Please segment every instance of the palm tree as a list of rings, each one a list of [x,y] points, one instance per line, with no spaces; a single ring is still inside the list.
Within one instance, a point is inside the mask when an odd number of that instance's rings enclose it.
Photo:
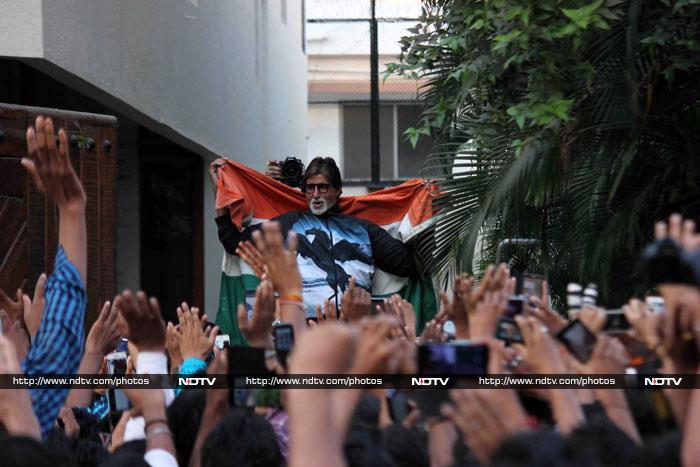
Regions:
[[[434,201],[439,212],[435,223],[417,242],[418,253],[425,265],[444,280],[455,270],[478,271],[480,262],[493,262],[496,245],[505,238],[524,237],[539,239],[538,249],[510,259],[515,267],[545,269],[555,290],[562,291],[567,281],[596,282],[607,304],[616,305],[644,286],[634,279],[636,255],[650,238],[654,221],[676,210],[691,218],[700,218],[700,83],[697,78],[700,67],[700,5],[691,1],[653,2],[610,0],[593,2],[571,1],[567,10],[555,0],[486,2],[447,0],[425,0],[421,21],[403,41],[402,62],[387,69],[422,81],[420,97],[425,109],[419,127],[408,132],[413,141],[420,133],[431,133],[439,143],[424,165],[424,177],[438,180],[441,193]]]

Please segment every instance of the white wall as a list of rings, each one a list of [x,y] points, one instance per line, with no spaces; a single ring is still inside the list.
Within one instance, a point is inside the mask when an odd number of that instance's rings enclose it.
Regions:
[[[0,56],[31,57],[40,57],[43,53],[42,6],[42,0],[0,0],[0,43]]]
[[[41,59],[32,64],[52,75],[64,74],[60,79],[139,123],[202,155],[207,163],[216,155],[226,155],[259,169],[263,169],[265,160],[289,154],[306,155],[306,61],[301,42],[302,21],[301,0],[0,0],[0,55]],[[218,241],[213,220],[205,217],[205,262],[206,310],[212,319],[216,309],[222,249]],[[205,213],[213,213],[209,184],[205,183]],[[282,20],[282,1],[286,2],[286,25]]]
[[[325,156],[334,158],[339,166],[341,173],[343,173],[342,134],[342,114],[340,105],[336,104],[309,104],[308,109],[308,152],[306,160],[307,163],[316,156]]]

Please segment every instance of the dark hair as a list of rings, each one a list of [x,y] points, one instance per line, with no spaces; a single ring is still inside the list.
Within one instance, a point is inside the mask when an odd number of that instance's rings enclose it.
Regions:
[[[169,426],[173,434],[173,440],[176,448],[178,464],[186,466],[189,462],[196,438],[193,434],[198,432],[206,401],[206,392],[202,389],[189,389],[180,393],[167,410],[167,417]]]
[[[587,450],[577,451],[573,445],[560,435],[546,429],[534,430],[536,431],[518,433],[504,440],[492,455],[490,464],[494,467],[561,466],[579,467],[597,465]]]
[[[62,428],[58,427],[54,427],[48,434],[44,444],[55,452],[65,457],[67,464],[78,467],[88,467],[98,465],[110,457],[109,451],[99,442],[79,436],[74,439],[68,438]]]
[[[22,436],[13,436],[4,434],[0,436],[0,453],[2,453],[2,460],[1,464],[6,467],[58,467],[70,465],[68,457],[65,453],[60,453],[48,446],[43,444],[36,440]]]
[[[680,456],[682,440],[682,434],[678,429],[658,437],[652,438],[646,441],[643,447],[639,449],[636,456],[628,462],[631,465],[636,465],[641,467],[680,466],[681,462]]]
[[[310,161],[305,171],[303,179],[303,184],[305,185],[308,178],[318,175],[323,175],[329,180],[333,186],[338,189],[342,187],[342,183],[340,171],[333,158],[319,156]]]
[[[394,466],[395,464],[391,457],[382,446],[382,433],[379,427],[379,419],[381,403],[377,398],[371,395],[363,395],[358,402],[352,417],[350,426],[343,445],[343,450],[348,467],[368,467],[376,465],[389,466]]]
[[[429,467],[430,463],[428,454],[427,443],[427,438],[418,429],[410,429],[398,424],[393,424],[383,430],[382,442],[382,446],[386,452],[390,455],[396,465],[400,467],[419,466]]]
[[[201,467],[234,467],[277,467],[283,462],[275,431],[265,418],[255,413],[245,410],[233,410],[210,432],[205,441],[201,451]]]
[[[100,467],[139,467],[144,466],[149,467],[149,464],[143,459],[146,451],[146,439],[140,439],[127,442],[121,445],[113,454],[113,455],[100,465]]]
[[[590,418],[582,425],[578,427],[569,435],[568,440],[570,447],[578,452],[578,456],[592,458],[597,465],[624,465],[637,454],[639,448],[631,438],[614,424],[604,414]]]

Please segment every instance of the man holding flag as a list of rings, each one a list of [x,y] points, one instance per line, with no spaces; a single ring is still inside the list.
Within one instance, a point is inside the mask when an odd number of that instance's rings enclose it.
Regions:
[[[366,195],[341,198],[342,184],[339,168],[331,158],[318,157],[310,162],[304,174],[301,192],[235,161],[218,159],[211,164],[210,173],[216,193],[217,222],[220,239],[225,248],[219,309],[216,320],[223,333],[231,334],[231,342],[242,341],[236,317],[236,306],[245,301],[245,291],[253,292],[259,282],[253,271],[236,256],[236,248],[250,238],[261,222],[277,220],[284,235],[293,230],[298,238],[297,261],[303,280],[303,299],[306,317],[315,317],[315,307],[329,300],[340,308],[342,295],[353,276],[356,285],[381,297],[399,293],[416,307],[417,323],[419,328],[434,315],[436,306],[432,286],[421,279],[411,248],[404,243],[428,225],[432,216],[430,188],[421,180],[410,180],[400,185]]]
[[[332,158],[317,157],[310,162],[304,174],[302,188],[308,207],[305,211],[291,211],[271,219],[279,222],[284,236],[291,230],[296,232],[298,238],[297,261],[303,278],[303,299],[307,317],[315,316],[315,307],[326,299],[330,300],[340,307],[340,298],[348,285],[350,277],[354,277],[356,285],[371,292],[375,266],[394,275],[405,277],[418,274],[413,255],[407,246],[372,222],[343,214],[338,204],[342,190],[340,171]],[[229,254],[234,254],[240,242],[250,239],[253,231],[259,228],[259,224],[240,230],[234,225],[229,214],[217,217],[220,241]]]

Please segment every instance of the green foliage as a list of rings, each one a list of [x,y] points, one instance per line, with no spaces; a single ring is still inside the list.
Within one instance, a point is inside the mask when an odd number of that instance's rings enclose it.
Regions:
[[[402,41],[401,63],[388,65],[386,73],[419,80],[424,111],[418,124],[405,133],[414,146],[422,135],[431,134],[438,142],[434,153],[425,163],[424,176],[438,180],[442,191],[435,201],[441,211],[433,228],[418,241],[419,253],[426,265],[445,276],[457,257],[459,269],[472,270],[475,263],[492,261],[496,245],[504,238],[523,237],[540,239],[540,248],[533,260],[545,269],[560,288],[569,280],[599,282],[603,296],[613,303],[633,292],[629,279],[638,250],[650,238],[652,223],[675,209],[700,218],[699,153],[700,125],[700,27],[700,0],[672,0],[649,2],[638,0],[537,0],[424,0],[421,20]]]

